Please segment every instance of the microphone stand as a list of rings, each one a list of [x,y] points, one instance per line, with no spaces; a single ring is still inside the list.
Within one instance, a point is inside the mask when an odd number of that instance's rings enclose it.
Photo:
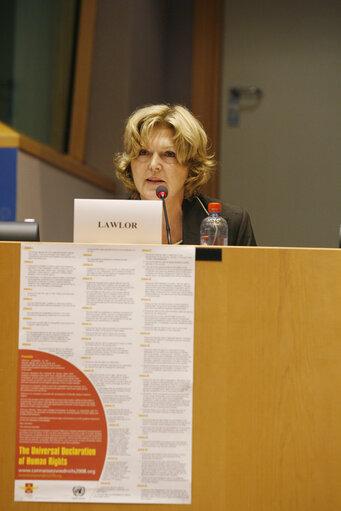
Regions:
[[[169,225],[166,207],[165,202],[166,197],[167,199],[168,194],[168,190],[165,186],[161,185],[157,187],[156,192],[156,196],[160,199],[162,200],[163,205],[164,217],[165,215],[166,228],[168,244],[172,244],[171,239],[170,227]]]
[[[172,244],[171,239],[171,235],[170,230],[167,213],[165,202],[165,198],[163,193],[162,192],[161,197],[163,205],[163,209],[165,217],[166,224],[166,228],[168,244]]]

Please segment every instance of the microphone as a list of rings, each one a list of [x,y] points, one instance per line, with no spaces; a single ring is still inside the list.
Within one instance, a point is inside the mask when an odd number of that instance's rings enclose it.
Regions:
[[[156,194],[159,199],[163,199],[167,198],[168,194],[168,190],[166,186],[161,185],[159,186],[158,186],[156,190]]]
[[[168,244],[171,244],[171,235],[170,230],[167,213],[165,202],[165,198],[166,199],[168,195],[168,190],[166,186],[161,185],[156,188],[156,195],[158,198],[162,200],[163,205],[163,209],[165,218],[167,235]]]

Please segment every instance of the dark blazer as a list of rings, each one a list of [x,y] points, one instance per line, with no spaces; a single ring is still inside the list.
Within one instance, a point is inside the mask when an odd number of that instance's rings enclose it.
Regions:
[[[183,244],[190,245],[200,245],[200,226],[201,222],[207,215],[207,208],[209,202],[222,202],[218,200],[202,194],[191,199],[183,201]],[[255,246],[256,242],[253,231],[250,218],[247,212],[241,208],[227,203],[222,203],[222,208],[221,215],[225,218],[228,224],[228,245],[242,245]]]

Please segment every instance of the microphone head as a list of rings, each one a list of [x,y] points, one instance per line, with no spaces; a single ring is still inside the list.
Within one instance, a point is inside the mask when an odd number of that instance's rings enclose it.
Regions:
[[[168,190],[166,186],[161,185],[156,188],[156,194],[159,199],[163,199],[167,198],[168,194]]]

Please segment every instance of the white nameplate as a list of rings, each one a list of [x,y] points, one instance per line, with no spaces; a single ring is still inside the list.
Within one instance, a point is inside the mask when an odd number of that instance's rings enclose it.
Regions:
[[[74,242],[97,243],[144,244],[162,244],[162,200],[121,200],[99,199],[74,199]]]

